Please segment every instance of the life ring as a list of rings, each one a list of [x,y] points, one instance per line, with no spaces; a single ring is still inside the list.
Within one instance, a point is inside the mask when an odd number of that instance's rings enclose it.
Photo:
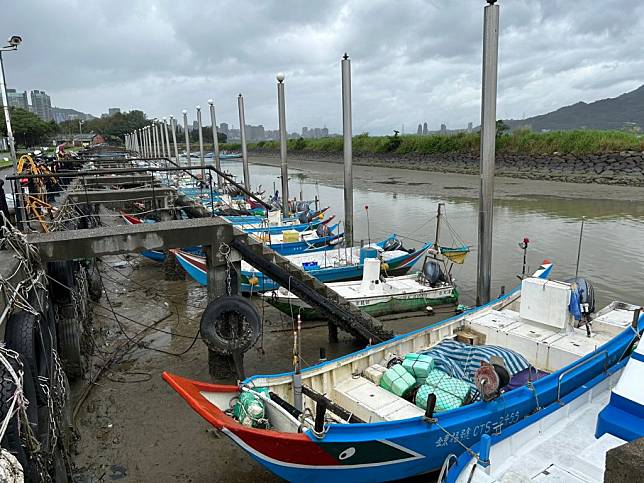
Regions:
[[[223,296],[208,304],[201,317],[200,326],[201,335],[209,349],[224,354],[229,354],[235,351],[245,352],[255,344],[260,336],[262,323],[261,316],[257,309],[252,303],[240,296]]]

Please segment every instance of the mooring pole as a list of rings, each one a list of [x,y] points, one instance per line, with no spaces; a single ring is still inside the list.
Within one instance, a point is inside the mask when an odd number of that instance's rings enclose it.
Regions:
[[[243,167],[244,185],[249,192],[251,189],[250,176],[249,171],[248,160],[248,156],[246,142],[245,124],[244,101],[242,94],[240,93],[238,97],[238,104],[240,127],[240,135],[242,155]]]
[[[164,134],[166,142],[166,148],[167,158],[171,158],[171,148],[169,134],[168,126],[168,122],[166,117],[164,117],[163,120],[163,124]]]
[[[289,195],[288,180],[287,149],[287,134],[285,114],[285,90],[284,83],[285,75],[282,73],[278,73],[276,77],[277,81],[278,103],[278,119],[279,125],[280,147],[281,173],[281,187],[282,213],[284,217],[288,217],[288,199]]]
[[[188,124],[187,112],[188,111],[184,110],[182,112],[183,116],[184,132],[185,135],[186,153],[188,165],[190,168],[192,165],[191,161],[190,148],[190,139],[189,135]]]
[[[219,171],[221,171],[220,155],[218,139],[218,135],[216,121],[216,116],[214,102],[213,98],[208,100],[210,112],[210,116],[212,125],[213,145],[213,159],[215,167]],[[217,186],[220,190],[223,185],[223,181],[220,175],[217,173]]]
[[[343,136],[344,166],[344,196],[345,218],[345,230],[344,234],[346,246],[352,247],[354,242],[353,223],[353,187],[352,164],[352,123],[351,100],[351,67],[348,55],[345,53],[341,61],[342,83]]]
[[[173,116],[170,116],[170,124],[173,143],[174,149],[175,161],[178,165],[179,163],[179,158],[177,141],[176,134],[176,121]]]
[[[481,305],[490,301],[491,281],[492,247],[494,175],[495,165],[496,109],[498,53],[499,17],[499,6],[494,4],[496,0],[488,0],[488,4],[484,9],[483,55],[482,76],[481,136],[480,153],[480,177],[478,255],[477,280],[477,295],[476,304]]]
[[[303,411],[302,390],[301,361],[301,317],[298,312],[297,326],[294,332],[294,360],[295,368],[294,366],[293,387],[294,405],[300,412]]]
[[[154,126],[155,143],[156,147],[156,151],[155,156],[160,158],[163,154],[162,149],[161,130],[159,129],[159,125],[157,121],[155,121]]]
[[[201,116],[201,109],[200,104],[196,106],[198,128],[198,132],[200,155],[200,164],[201,168],[202,181],[205,181],[205,168],[204,170],[205,163],[203,141],[202,121]]]
[[[159,131],[160,147],[161,157],[166,157],[166,143],[164,134],[163,121],[159,121],[158,127]]]

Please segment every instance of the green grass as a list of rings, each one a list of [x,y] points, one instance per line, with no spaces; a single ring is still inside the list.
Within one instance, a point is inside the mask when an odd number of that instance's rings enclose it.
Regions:
[[[578,130],[541,133],[526,131],[520,131],[497,137],[496,152],[501,153],[535,155],[544,155],[556,153],[581,155],[588,154],[597,154],[621,151],[644,151],[644,137],[636,134],[618,131],[602,131]],[[461,133],[454,135],[434,135],[426,136],[408,135],[395,138],[391,136],[371,136],[364,134],[353,137],[353,152],[358,155],[378,153],[415,154],[475,153],[479,151],[480,137],[479,133]],[[343,153],[343,139],[339,137],[315,139],[290,139],[287,146],[290,152],[327,153]],[[279,150],[278,141],[261,141],[247,145],[249,149]],[[234,151],[240,149],[240,144],[223,144],[220,148]]]

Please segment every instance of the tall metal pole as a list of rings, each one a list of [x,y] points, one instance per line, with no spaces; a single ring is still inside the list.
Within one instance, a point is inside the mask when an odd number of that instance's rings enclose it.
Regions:
[[[167,137],[166,135],[167,133],[164,127],[165,123],[165,118],[163,118],[160,123],[159,126],[160,135],[161,141],[161,146],[162,156],[165,157],[169,157],[170,153],[167,149]]]
[[[158,138],[157,138],[159,153],[159,157],[164,157],[165,155],[164,143],[163,134],[163,130],[158,120],[156,124],[155,122],[155,130],[157,133]]]
[[[218,139],[218,135],[216,121],[216,116],[214,103],[213,99],[209,99],[208,101],[210,112],[210,116],[212,125],[213,145],[213,157],[215,166],[218,171],[221,171],[220,155]],[[223,180],[219,174],[217,174],[217,185],[220,190],[223,185]]]
[[[444,207],[444,203],[440,202],[438,204],[437,214],[436,229],[434,243],[434,245],[438,250],[440,246],[439,243],[441,224],[441,222],[442,212]]]
[[[6,85],[4,68],[2,56],[2,51],[0,51],[0,89],[1,93],[6,127],[10,151],[10,155],[13,167],[14,174],[17,173],[17,159],[14,139],[11,122],[11,118],[9,104],[6,89]]]
[[[170,116],[170,124],[172,136],[172,139],[174,147],[175,162],[179,164],[179,158],[177,141],[176,134],[176,121],[173,116]]]
[[[171,149],[169,135],[167,118],[165,116],[163,119],[163,125],[164,135],[166,142],[166,148],[167,158],[171,159]]]
[[[250,184],[251,186],[248,162],[248,156],[246,142],[245,124],[244,101],[241,92],[238,97],[238,106],[240,126],[240,132],[242,155],[243,167],[244,185],[246,190],[251,191]]]
[[[141,142],[142,149],[141,149],[143,157],[147,157],[147,149],[146,134],[145,127],[144,127],[140,129],[140,135],[142,143]]]
[[[148,126],[143,127],[143,134],[145,146],[145,156],[147,157],[151,157],[150,151],[149,138],[148,136],[149,132]]]
[[[148,157],[153,157],[154,153],[153,152],[152,145],[151,130],[151,126],[149,125],[147,126],[146,127],[146,133],[147,147]]]
[[[576,266],[575,277],[576,279],[578,276],[578,272],[580,260],[581,251],[582,247],[583,233],[585,220],[585,216],[582,217],[582,218],[580,231],[578,249]]]
[[[158,124],[155,122],[153,125],[154,140],[155,146],[155,157],[160,157],[161,153],[160,148]]]
[[[342,99],[343,121],[343,129],[344,173],[344,194],[345,216],[345,229],[344,234],[346,246],[352,247],[354,242],[353,223],[353,187],[352,164],[352,121],[351,98],[351,67],[348,55],[345,53],[341,61],[342,81]]]
[[[282,209],[282,213],[284,217],[288,217],[288,202],[289,198],[288,181],[287,150],[287,136],[285,112],[285,89],[283,81],[284,81],[285,77],[283,73],[278,73],[276,77],[277,81],[278,103],[278,115],[279,125],[280,147],[281,173],[281,187]]]
[[[478,255],[477,280],[477,305],[485,304],[490,301],[491,286],[493,210],[494,177],[495,161],[496,113],[498,50],[499,20],[499,6],[494,4],[495,0],[488,0],[488,4],[484,9],[483,57],[482,74],[481,138],[480,153],[480,177]]]
[[[182,111],[183,115],[183,119],[185,138],[186,149],[186,153],[188,164],[188,166],[192,166],[190,152],[190,143],[188,125],[187,112],[188,111],[184,110]]]
[[[201,109],[200,104],[196,106],[198,128],[198,132],[200,155],[200,161],[202,181],[206,182],[205,181],[205,162],[203,140],[202,120],[201,115]]]

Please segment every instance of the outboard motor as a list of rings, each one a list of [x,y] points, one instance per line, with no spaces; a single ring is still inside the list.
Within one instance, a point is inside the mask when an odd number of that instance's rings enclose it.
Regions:
[[[446,282],[447,278],[441,268],[440,264],[436,260],[430,259],[426,259],[423,265],[422,272],[423,276],[430,285],[431,286],[435,286],[439,282]]]
[[[309,223],[310,222],[309,215],[309,211],[307,210],[301,212],[298,217],[298,221],[303,224]]]
[[[591,282],[582,277],[578,277],[565,280],[572,285],[573,294],[571,298],[571,311],[578,322],[576,327],[586,326],[587,336],[591,337],[591,314],[595,312],[595,301],[594,288]],[[573,302],[579,306],[573,307]]]
[[[383,250],[387,252],[390,251],[398,250],[402,249],[403,244],[402,243],[398,238],[390,238],[385,242],[383,246]]]
[[[331,231],[327,225],[321,224],[316,228],[316,233],[320,238],[324,238],[329,236],[331,235]]]

